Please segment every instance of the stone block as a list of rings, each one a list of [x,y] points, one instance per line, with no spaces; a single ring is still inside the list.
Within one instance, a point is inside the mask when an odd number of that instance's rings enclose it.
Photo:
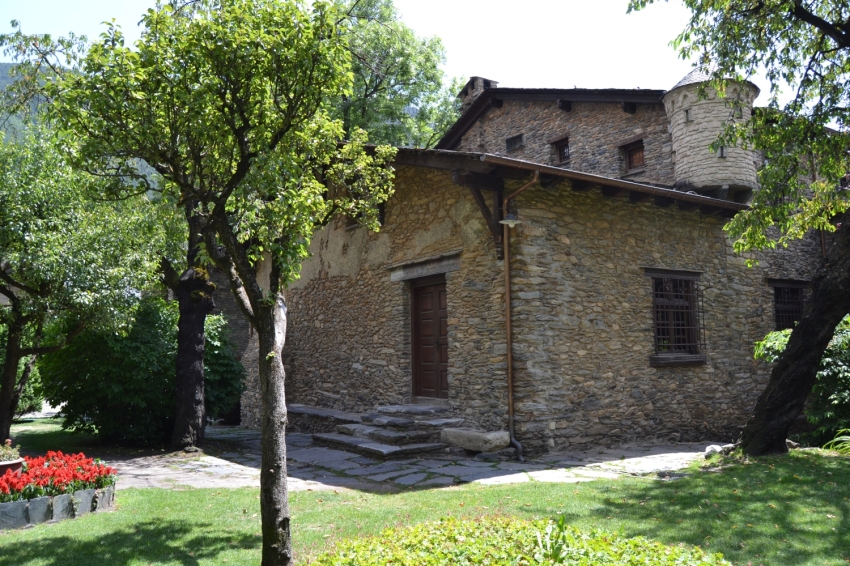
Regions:
[[[72,494],[64,494],[53,497],[53,521],[59,521],[73,517],[74,515],[72,503]]]
[[[35,499],[29,500],[28,505],[28,523],[34,525],[43,523],[52,519],[52,502],[50,497],[40,497]]]
[[[507,447],[510,442],[510,437],[508,431],[501,431],[491,432],[462,428],[446,428],[441,431],[441,441],[447,444],[468,450],[479,452],[492,452]]]
[[[28,524],[27,517],[27,500],[2,503],[0,503],[0,530],[6,530],[22,528]]]
[[[114,486],[110,486],[97,492],[94,504],[95,510],[99,512],[103,511],[110,510],[114,507]]]
[[[89,513],[93,510],[94,498],[96,490],[92,489],[80,490],[75,492],[73,496],[75,504],[74,507],[74,516],[77,517]]]

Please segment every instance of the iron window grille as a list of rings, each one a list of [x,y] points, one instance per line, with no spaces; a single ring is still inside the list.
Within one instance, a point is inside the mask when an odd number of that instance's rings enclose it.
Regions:
[[[768,280],[769,285],[774,289],[774,302],[775,326],[776,330],[781,330],[794,327],[800,321],[805,303],[808,298],[808,282],[784,280]]]
[[[520,135],[513,136],[506,139],[506,151],[510,152],[518,149],[523,146],[523,134],[518,134]]]
[[[652,366],[689,365],[705,363],[705,333],[703,321],[703,304],[702,293],[699,283],[699,274],[688,272],[663,272],[647,270],[647,274],[652,279],[654,352],[650,359]]]
[[[643,140],[635,142],[622,147],[625,153],[626,163],[626,168],[627,172],[645,168],[645,156]]]
[[[564,140],[559,142],[557,146],[557,150],[559,162],[562,163],[568,162],[570,159],[570,151],[569,140]]]

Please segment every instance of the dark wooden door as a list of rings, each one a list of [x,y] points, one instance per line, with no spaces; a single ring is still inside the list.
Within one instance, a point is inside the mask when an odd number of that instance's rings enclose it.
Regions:
[[[412,338],[413,360],[413,394],[417,396],[448,399],[448,381],[447,377],[448,359],[447,326],[447,305],[446,284],[443,276],[438,279],[428,279],[415,282],[412,286]]]

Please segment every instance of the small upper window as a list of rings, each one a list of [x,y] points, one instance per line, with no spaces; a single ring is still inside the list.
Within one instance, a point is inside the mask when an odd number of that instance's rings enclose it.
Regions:
[[[564,139],[566,140],[562,140],[556,144],[557,153],[559,162],[563,163],[570,161],[570,152],[569,139]]]
[[[626,159],[626,168],[628,172],[633,170],[645,168],[645,157],[643,139],[634,143],[629,144],[623,147]]]
[[[727,152],[725,146],[719,146],[717,153],[717,157],[722,158],[726,158],[727,156]]]
[[[691,110],[689,107],[688,109],[684,109],[684,121],[689,123],[692,119],[691,114]]]
[[[520,134],[506,139],[506,151],[510,152],[518,149],[523,146],[523,136],[524,135]]]

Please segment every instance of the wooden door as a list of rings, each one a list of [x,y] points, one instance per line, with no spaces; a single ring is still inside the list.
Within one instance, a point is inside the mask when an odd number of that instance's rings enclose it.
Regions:
[[[414,396],[448,399],[448,381],[447,377],[448,359],[447,324],[447,300],[445,279],[442,275],[439,279],[431,278],[413,282],[411,308],[412,316],[413,390]]]

